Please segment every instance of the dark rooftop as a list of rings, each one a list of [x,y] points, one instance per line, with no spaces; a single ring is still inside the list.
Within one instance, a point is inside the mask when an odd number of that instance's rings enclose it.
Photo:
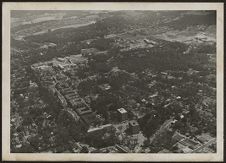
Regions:
[[[92,110],[90,108],[86,107],[82,107],[77,109],[76,110],[79,115],[80,115],[89,114],[87,113],[92,113]]]
[[[91,112],[92,113],[86,114],[81,115],[82,120],[88,125],[90,125],[96,121],[97,121],[97,119],[95,113]]]

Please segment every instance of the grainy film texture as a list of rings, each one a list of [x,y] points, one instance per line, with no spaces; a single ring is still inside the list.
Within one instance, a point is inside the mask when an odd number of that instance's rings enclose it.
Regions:
[[[151,11],[134,10],[128,11],[84,10],[11,10],[11,35],[10,56],[11,69],[10,134],[10,149],[12,153],[216,153],[216,11],[195,10],[191,11],[182,10],[178,11]]]

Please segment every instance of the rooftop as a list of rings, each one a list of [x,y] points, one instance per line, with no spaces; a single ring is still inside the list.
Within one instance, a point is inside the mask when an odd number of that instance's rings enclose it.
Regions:
[[[158,152],[159,153],[170,153],[172,152],[167,149],[164,149]]]
[[[111,89],[111,86],[110,85],[106,83],[106,84],[99,85],[99,88],[102,90],[107,90]]]
[[[120,112],[122,114],[128,113],[127,112],[124,108],[120,108],[116,110],[118,110],[118,112]]]
[[[90,108],[86,107],[82,107],[77,109],[76,110],[79,115],[80,115],[89,114],[87,113],[92,113],[92,110]]]
[[[80,107],[84,106],[84,102],[83,104],[80,99],[70,99],[69,102],[70,103],[72,107],[77,107],[75,108]]]
[[[77,95],[78,94],[73,93],[65,95],[65,98],[68,100],[75,100],[79,99],[79,96]]]
[[[185,136],[177,132],[176,131],[172,138],[173,140],[177,142],[185,138]]]
[[[198,140],[203,143],[208,141],[212,139],[214,137],[212,137],[208,134],[206,133],[204,133],[198,136],[197,137]]]
[[[86,124],[89,125],[93,125],[91,124],[97,120],[95,114],[96,113],[90,112],[89,114],[85,114],[81,115],[81,117]]]

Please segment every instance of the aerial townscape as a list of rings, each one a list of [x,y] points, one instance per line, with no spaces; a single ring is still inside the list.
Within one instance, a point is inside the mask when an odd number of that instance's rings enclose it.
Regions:
[[[11,140],[10,149],[12,153],[216,153],[216,11],[142,11],[138,10],[124,11],[112,11],[102,10],[98,11],[48,10],[40,11],[24,10],[12,10],[11,15],[11,46],[10,50],[11,60],[10,136]]]

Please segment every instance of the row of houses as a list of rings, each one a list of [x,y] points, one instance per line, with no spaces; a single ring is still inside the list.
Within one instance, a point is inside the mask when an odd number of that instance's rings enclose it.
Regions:
[[[40,86],[46,90],[47,90],[48,97],[49,96],[61,105],[64,113],[70,114],[73,120],[71,122],[75,121],[74,120],[78,121],[78,119],[81,119],[81,121],[87,129],[91,126],[94,125],[95,121],[97,121],[96,115],[86,103],[79,95],[76,90],[75,90],[67,84],[67,79],[68,79],[64,74],[60,73],[54,73],[55,71],[50,63],[43,63],[41,64],[36,64],[32,65],[31,69],[33,70],[35,75],[39,82]]]
[[[90,107],[86,103],[79,95],[77,91],[70,87],[67,87],[60,85],[59,84],[58,89],[59,91],[65,99],[68,105],[68,107],[72,108],[73,111],[81,118],[85,125],[86,125],[87,129],[91,126],[96,125],[94,124],[98,121],[96,113],[94,113]]]
[[[159,153],[169,153],[173,152],[180,153],[214,153],[214,150],[209,146],[216,144],[216,143],[215,139],[208,134],[207,133],[200,135],[199,135],[192,139],[176,131],[172,137],[172,141],[173,145],[171,149],[170,150],[166,149],[159,151]]]

